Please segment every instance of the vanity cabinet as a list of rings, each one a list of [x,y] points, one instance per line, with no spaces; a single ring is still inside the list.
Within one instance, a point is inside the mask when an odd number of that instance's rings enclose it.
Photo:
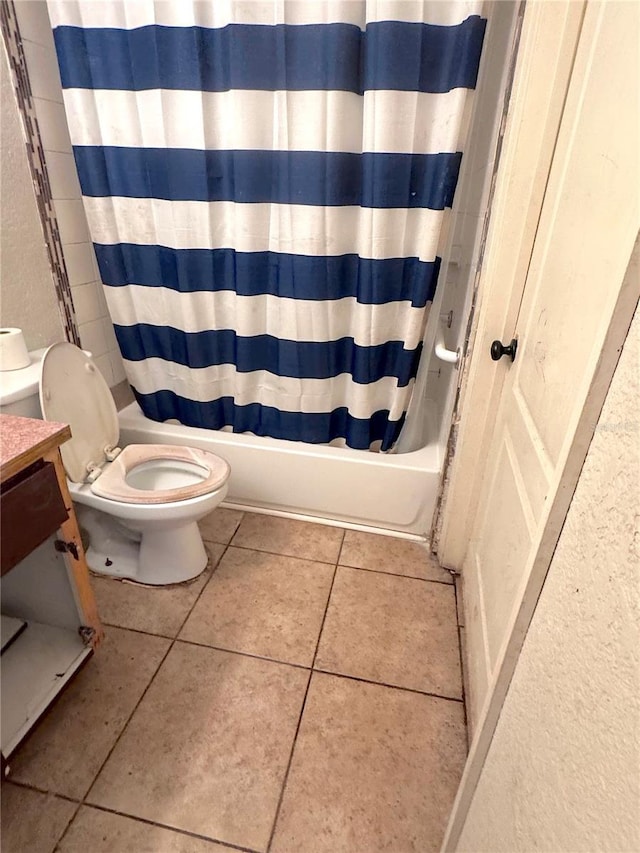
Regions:
[[[102,638],[102,631],[92,590],[81,539],[58,447],[72,436],[68,425],[0,414],[0,621],[2,629],[2,652],[0,658],[0,742],[3,760],[8,757],[40,716],[95,649]]]

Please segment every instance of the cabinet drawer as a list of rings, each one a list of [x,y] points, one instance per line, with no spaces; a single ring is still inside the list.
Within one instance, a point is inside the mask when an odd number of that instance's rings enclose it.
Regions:
[[[4,484],[0,493],[2,521],[2,537],[0,553],[1,557],[0,562],[1,574],[5,574],[60,527],[63,522],[69,517],[59,488],[54,464],[47,462],[33,470],[21,474]]]

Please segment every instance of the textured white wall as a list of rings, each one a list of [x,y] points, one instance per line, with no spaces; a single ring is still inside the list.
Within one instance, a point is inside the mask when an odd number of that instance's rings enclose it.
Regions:
[[[0,214],[2,218],[0,233],[0,325],[22,327],[28,348],[35,349],[64,339],[64,335],[33,188],[17,105],[11,80],[4,42],[0,46]]]
[[[636,312],[543,589],[457,849],[461,851],[561,852],[640,851],[640,312]],[[638,248],[630,272],[638,281]]]

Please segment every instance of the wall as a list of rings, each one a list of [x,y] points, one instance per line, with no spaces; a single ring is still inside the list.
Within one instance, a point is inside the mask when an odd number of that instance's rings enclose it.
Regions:
[[[91,351],[98,366],[111,387],[124,380],[124,369],[108,313],[94,253],[87,226],[64,109],[62,92],[53,39],[46,3],[41,0],[31,0],[15,4],[46,161],[54,203],[82,346]]]
[[[518,853],[522,851],[640,851],[640,402],[640,311],[636,312],[539,600],[457,850]],[[629,273],[639,281],[638,246]]]
[[[2,215],[2,226],[0,230],[0,325],[23,328],[28,348],[36,349],[64,339],[63,327],[59,312],[27,158],[24,138],[4,44],[0,43],[0,208]]]

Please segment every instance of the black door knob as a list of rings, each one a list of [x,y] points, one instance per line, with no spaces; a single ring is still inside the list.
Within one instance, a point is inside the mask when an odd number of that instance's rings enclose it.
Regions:
[[[504,355],[508,355],[512,362],[515,360],[517,348],[517,339],[513,338],[508,346],[503,345],[502,342],[498,340],[494,340],[491,345],[490,352],[492,360],[497,361]]]

